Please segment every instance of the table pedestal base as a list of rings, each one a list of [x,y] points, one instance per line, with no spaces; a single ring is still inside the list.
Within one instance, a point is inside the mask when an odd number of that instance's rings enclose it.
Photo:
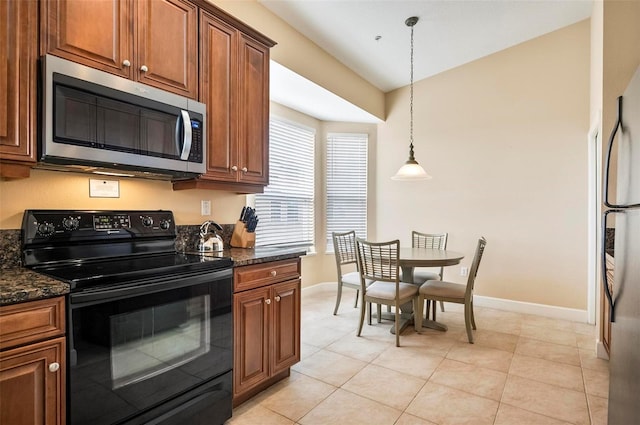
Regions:
[[[424,327],[440,331],[447,331],[448,329],[447,325],[434,321],[435,320],[425,319],[427,320],[423,320],[422,325],[423,329]],[[421,328],[418,332],[419,332],[423,331],[422,330]]]

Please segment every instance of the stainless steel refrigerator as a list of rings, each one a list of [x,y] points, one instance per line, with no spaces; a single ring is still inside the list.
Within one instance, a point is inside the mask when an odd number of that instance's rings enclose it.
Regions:
[[[610,376],[608,412],[608,425],[627,425],[640,423],[640,68],[638,68],[629,85],[618,101],[618,119],[607,146],[604,188],[604,201],[607,209],[604,213],[603,228],[607,225],[607,215],[615,225],[615,264],[613,289],[609,292],[603,258],[603,270],[605,291],[609,304],[611,316]],[[609,177],[612,148],[614,144],[617,149],[617,180],[615,200],[609,199],[611,190]]]

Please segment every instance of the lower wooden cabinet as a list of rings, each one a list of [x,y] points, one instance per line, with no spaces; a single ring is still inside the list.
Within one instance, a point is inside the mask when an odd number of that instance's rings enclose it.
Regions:
[[[65,356],[66,344],[64,336],[64,297],[28,302],[0,307],[0,424],[25,425],[44,425],[65,424]]]
[[[293,259],[236,268],[234,279],[235,292],[234,301],[234,407],[281,379],[289,375],[291,366],[300,361],[300,258]]]
[[[64,376],[65,338],[62,337],[47,341],[13,349],[0,353],[0,411],[0,424],[28,425],[35,424],[64,424]]]

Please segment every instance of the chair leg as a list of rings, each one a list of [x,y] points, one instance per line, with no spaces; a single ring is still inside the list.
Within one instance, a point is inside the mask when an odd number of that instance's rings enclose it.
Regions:
[[[371,326],[372,324],[372,303],[367,303],[368,307],[368,325]]]
[[[357,308],[359,294],[359,290],[356,290],[356,295],[355,299],[354,308]]]
[[[469,343],[473,344],[474,343],[474,339],[473,335],[471,321],[472,323],[472,308],[470,304],[469,303],[465,303],[465,312],[464,310],[465,318],[465,325],[467,333]]]
[[[377,304],[377,323],[381,323],[382,319],[382,306],[381,304]]]
[[[435,321],[436,321],[437,303],[437,301],[433,300],[432,316],[432,320]]]
[[[441,312],[444,312],[445,311],[444,307],[444,303],[445,302],[441,301],[440,300]]]
[[[427,300],[426,307],[426,316],[422,316],[424,317],[429,318],[431,309],[431,300]],[[421,299],[424,301],[424,298]]]
[[[417,299],[417,308],[414,309],[414,327],[417,332],[421,332],[422,330],[423,315],[424,305],[424,297],[420,295]],[[428,316],[429,303],[428,301],[427,306],[427,314]]]
[[[361,300],[361,311],[359,325],[357,336],[360,336],[363,326],[365,314],[366,307],[367,303],[364,302],[364,295]]]
[[[395,310],[395,331],[396,343],[396,347],[400,347],[399,341],[400,333],[400,316],[399,312],[400,310],[398,305],[396,303]]]
[[[476,327],[474,311],[473,302],[470,303],[471,322],[471,323],[474,330],[478,329]]]
[[[338,282],[337,296],[336,300],[336,304],[334,310],[333,315],[337,315],[338,309],[341,301],[342,291],[342,286],[341,282]]]

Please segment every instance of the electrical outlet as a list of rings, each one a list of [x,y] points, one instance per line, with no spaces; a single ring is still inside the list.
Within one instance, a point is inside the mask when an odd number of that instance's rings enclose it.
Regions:
[[[203,216],[207,216],[211,215],[211,201],[209,200],[201,200],[201,215]]]
[[[460,269],[460,275],[463,276],[467,276],[468,274],[468,267],[462,266]]]

